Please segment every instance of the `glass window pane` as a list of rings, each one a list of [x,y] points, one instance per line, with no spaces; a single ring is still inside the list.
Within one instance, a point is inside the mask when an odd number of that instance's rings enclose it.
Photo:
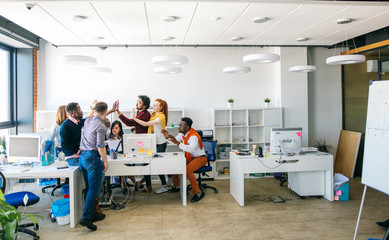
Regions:
[[[9,60],[10,60],[9,51],[4,50],[0,48],[0,122],[10,121],[10,99],[9,92],[10,94],[9,87],[10,89],[9,83],[10,83]]]

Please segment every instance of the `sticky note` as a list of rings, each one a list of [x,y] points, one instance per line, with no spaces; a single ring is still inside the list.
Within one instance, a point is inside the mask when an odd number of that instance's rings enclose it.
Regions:
[[[143,147],[143,142],[137,142],[137,147]]]
[[[152,150],[147,150],[147,155],[151,156],[152,154]]]
[[[336,195],[341,196],[342,194],[342,190],[337,190],[336,193]]]
[[[339,196],[334,196],[334,200],[337,201],[339,201]]]
[[[296,132],[297,136],[301,137],[302,136],[301,132]]]
[[[139,153],[145,153],[145,149],[144,148],[140,148],[139,151]]]

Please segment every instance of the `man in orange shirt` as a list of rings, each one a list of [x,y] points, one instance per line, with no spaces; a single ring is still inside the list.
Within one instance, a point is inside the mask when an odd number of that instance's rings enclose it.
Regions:
[[[186,173],[192,187],[192,190],[194,194],[193,199],[192,197],[191,202],[196,202],[200,200],[204,197],[204,192],[200,191],[197,180],[194,173],[196,171],[200,168],[206,165],[207,159],[203,146],[201,139],[198,133],[191,127],[193,122],[190,118],[185,117],[181,119],[179,127],[179,134],[175,137],[171,135],[165,130],[161,131],[165,137],[170,141],[175,144],[181,149],[185,152],[186,162],[187,162]],[[172,178],[174,186],[179,186],[179,180],[178,175],[173,175]]]

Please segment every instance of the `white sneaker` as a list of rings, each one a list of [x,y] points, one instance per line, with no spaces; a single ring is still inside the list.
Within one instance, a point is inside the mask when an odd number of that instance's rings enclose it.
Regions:
[[[170,177],[168,177],[167,182],[167,187],[170,187],[172,184],[172,178]]]
[[[169,192],[167,191],[169,190],[167,186],[163,185],[161,185],[155,192],[155,193],[160,194],[165,192]]]

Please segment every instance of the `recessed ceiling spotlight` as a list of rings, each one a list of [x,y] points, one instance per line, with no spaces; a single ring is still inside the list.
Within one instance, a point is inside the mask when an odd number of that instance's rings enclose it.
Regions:
[[[164,16],[162,19],[163,21],[168,22],[174,22],[179,19],[179,17],[173,16]]]
[[[297,38],[296,41],[299,42],[304,42],[309,40],[309,38],[303,37],[299,37],[301,38]]]
[[[337,24],[347,24],[353,21],[351,18],[345,18],[337,20]]]
[[[216,17],[211,17],[211,20],[214,21],[218,21],[222,18],[220,17],[218,17],[214,16]]]
[[[230,40],[233,41],[240,41],[244,39],[243,37],[231,37]]]
[[[263,17],[256,17],[258,18],[254,18],[253,21],[255,23],[263,23],[269,20],[269,18]]]
[[[101,50],[106,50],[107,48],[107,46],[99,46],[97,47]]]
[[[88,17],[80,15],[75,15],[70,19],[73,21],[77,22],[81,22],[85,21]]]
[[[167,37],[162,37],[162,40],[165,41],[170,41],[174,39],[175,39],[175,37],[171,37],[169,36]]]

